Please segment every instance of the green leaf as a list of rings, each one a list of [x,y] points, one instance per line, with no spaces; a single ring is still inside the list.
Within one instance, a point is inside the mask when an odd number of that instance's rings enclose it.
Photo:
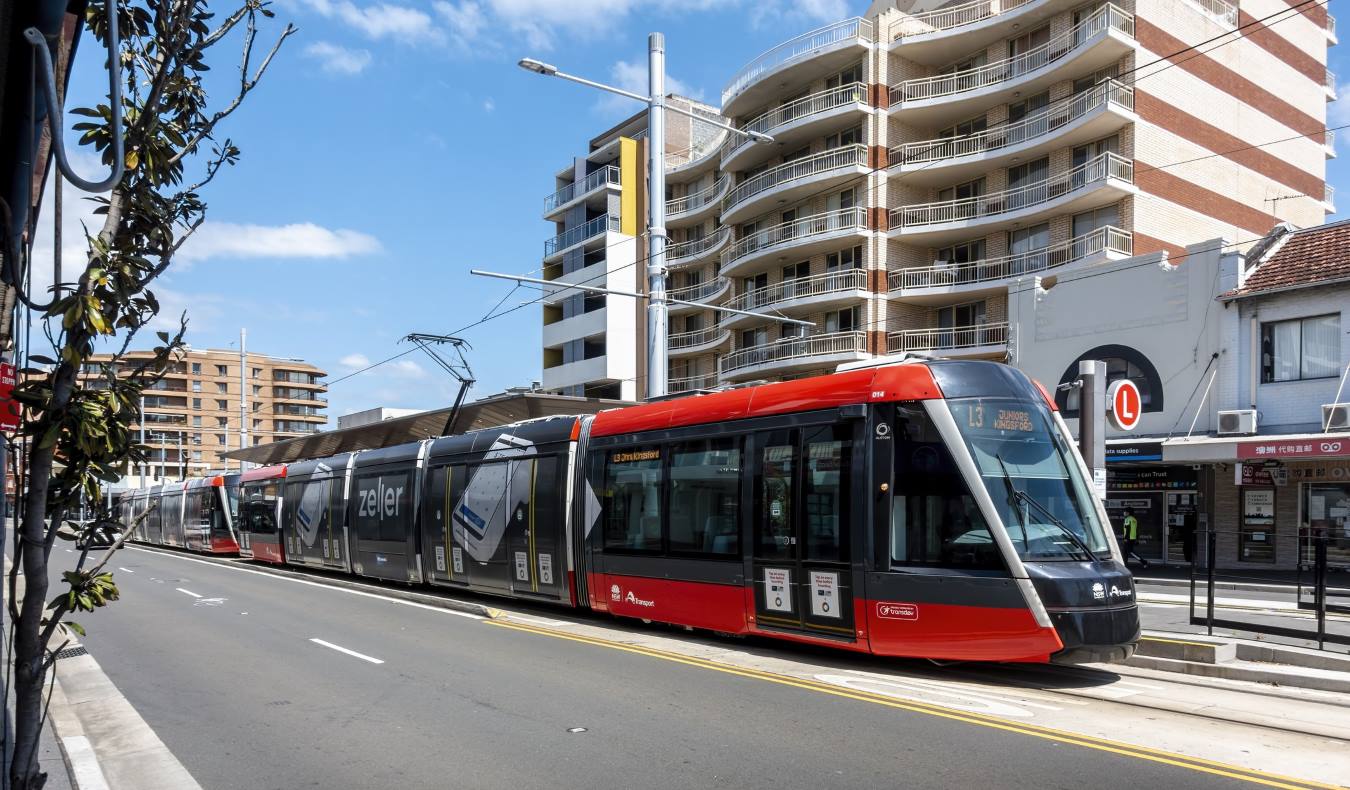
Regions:
[[[86,630],[79,623],[72,621],[65,621],[64,625],[77,634],[82,637],[86,636]]]

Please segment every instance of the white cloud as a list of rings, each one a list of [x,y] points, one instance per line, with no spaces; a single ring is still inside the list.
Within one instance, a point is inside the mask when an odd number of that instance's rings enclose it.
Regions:
[[[480,5],[472,0],[465,0],[457,4],[446,0],[438,0],[434,4],[435,11],[447,24],[452,40],[462,49],[466,49],[479,38],[488,25],[488,21]]]
[[[416,361],[405,359],[400,359],[392,362],[387,365],[386,370],[387,375],[408,379],[420,379],[425,377],[426,372]]]
[[[177,256],[180,261],[191,262],[223,257],[242,258],[341,258],[378,252],[381,248],[379,241],[372,236],[349,229],[332,230],[312,223],[299,223],[277,226],[269,226],[208,221],[184,245]]]
[[[338,364],[346,368],[355,370],[370,366],[370,359],[361,353],[354,353],[345,356],[340,359]]]
[[[488,98],[484,100],[483,105],[482,105],[485,112],[492,113],[495,109],[495,103],[492,98]]]
[[[318,61],[323,70],[331,74],[350,75],[359,74],[371,64],[373,55],[366,49],[351,49],[320,40],[305,47],[304,54]]]
[[[442,31],[435,26],[430,15],[416,8],[383,2],[359,5],[349,0],[301,0],[308,6],[322,16],[340,21],[371,39],[396,38],[411,43],[438,42],[444,39]]]
[[[845,0],[790,0],[786,2],[770,2],[758,4],[752,14],[752,21],[757,25],[769,21],[777,22],[801,20],[817,23],[825,23],[841,21],[854,15],[850,8],[850,4]]]
[[[620,60],[614,63],[610,70],[610,81],[614,86],[647,96],[649,89],[648,68],[646,62],[633,62]],[[643,109],[643,105],[637,101],[613,94],[607,94],[596,102],[595,107],[602,115],[616,117],[630,115]],[[667,73],[666,78],[666,93],[680,95],[699,100],[703,98],[703,91]]]

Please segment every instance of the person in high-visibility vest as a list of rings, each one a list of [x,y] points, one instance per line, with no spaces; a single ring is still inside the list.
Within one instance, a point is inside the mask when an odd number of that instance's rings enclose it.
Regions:
[[[1135,551],[1135,547],[1138,537],[1138,522],[1132,507],[1126,507],[1123,521],[1122,550],[1123,557],[1127,563],[1132,556],[1141,563],[1144,568],[1150,567],[1148,561],[1138,555]]]

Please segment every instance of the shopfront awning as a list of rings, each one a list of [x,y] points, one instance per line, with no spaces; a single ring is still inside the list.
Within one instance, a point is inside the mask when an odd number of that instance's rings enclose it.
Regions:
[[[226,458],[264,465],[327,457],[341,453],[387,447],[443,435],[454,435],[536,418],[569,415],[586,415],[631,404],[618,400],[564,396],[540,393],[508,393],[464,404],[449,432],[444,431],[451,408],[439,409],[352,428],[337,430],[231,451],[224,454]]]
[[[1174,438],[1162,441],[1163,459],[1164,463],[1220,463],[1276,461],[1284,462],[1350,458],[1350,434],[1342,433],[1292,434],[1257,436]]]

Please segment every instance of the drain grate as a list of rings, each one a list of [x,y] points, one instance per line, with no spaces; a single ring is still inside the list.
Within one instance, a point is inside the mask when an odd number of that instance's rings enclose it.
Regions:
[[[57,660],[61,659],[72,658],[89,654],[84,646],[76,646],[61,650],[56,655]]]

